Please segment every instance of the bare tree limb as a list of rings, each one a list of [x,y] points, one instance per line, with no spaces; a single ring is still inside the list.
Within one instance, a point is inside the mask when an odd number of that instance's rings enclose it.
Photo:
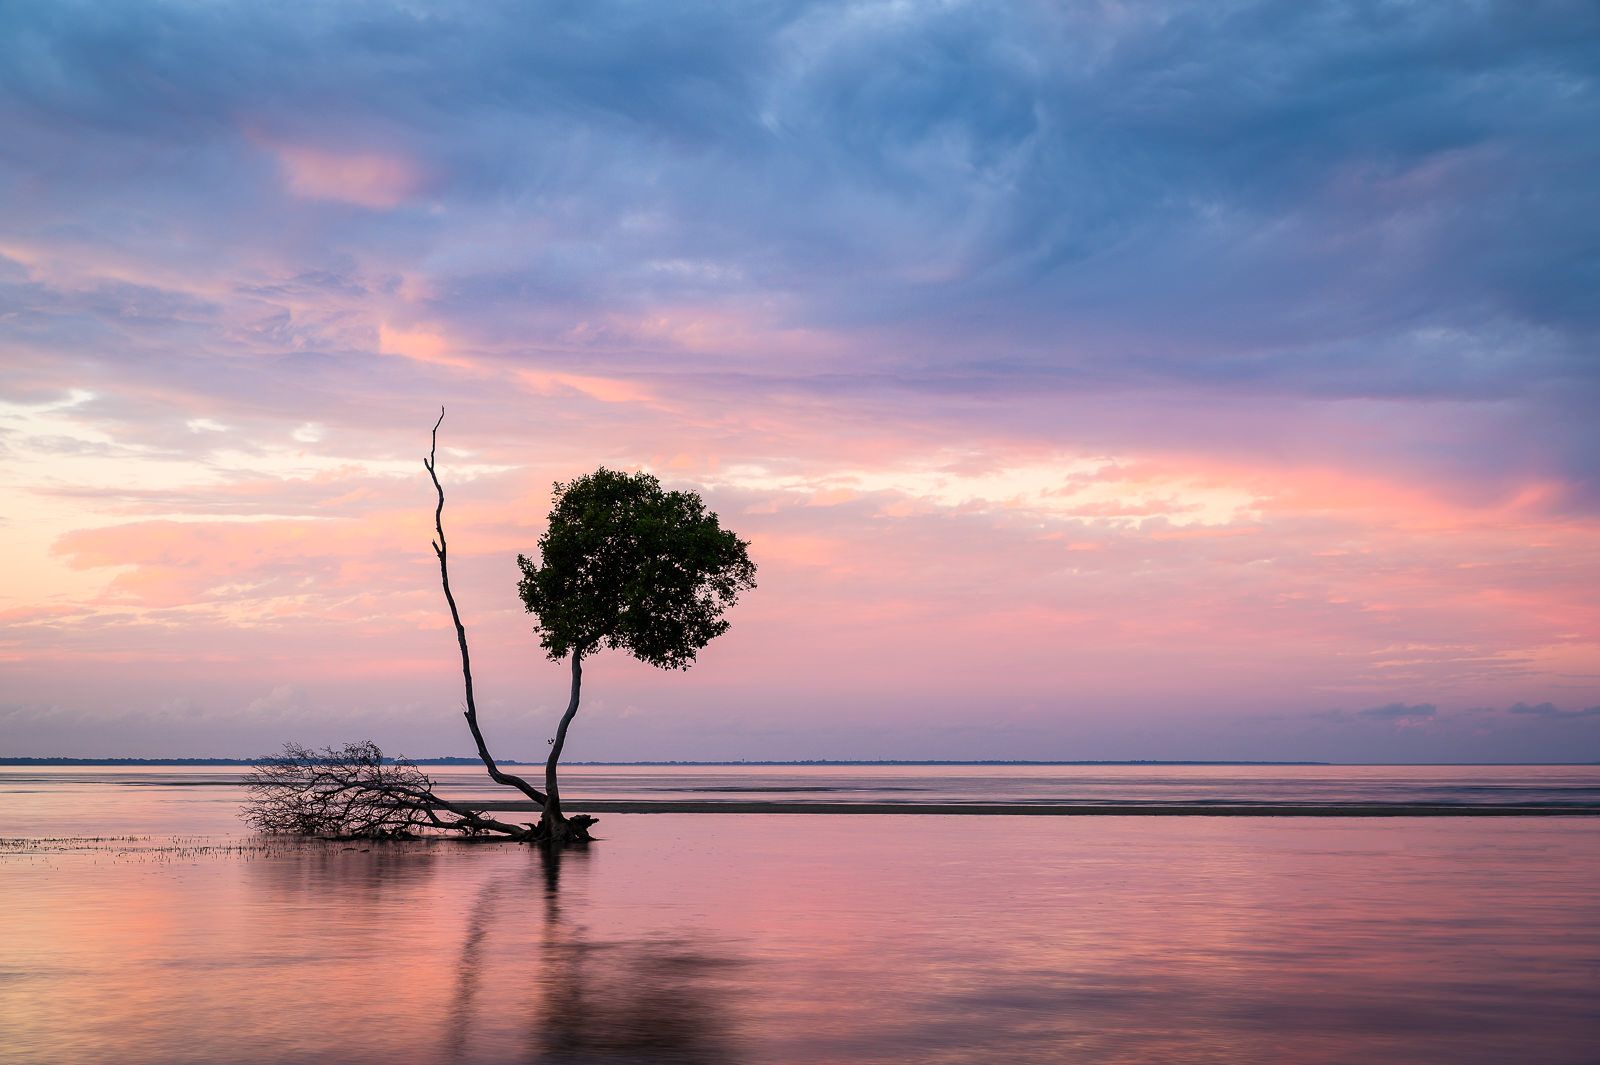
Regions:
[[[432,431],[430,452],[424,463],[436,490],[438,499],[435,518],[437,538],[432,545],[440,566],[442,585],[456,631],[462,663],[465,693],[464,715],[476,745],[478,753],[492,779],[498,783],[518,789],[543,807],[548,803],[547,796],[520,776],[502,771],[490,753],[477,720],[467,636],[449,584],[447,561],[447,545],[442,524],[442,513],[445,502],[444,491],[436,473],[437,431],[444,418],[444,407]]]
[[[386,762],[379,748],[369,741],[319,751],[294,744],[286,744],[282,755],[261,761],[245,778],[249,796],[243,815],[257,830],[265,833],[332,838],[407,838],[420,829],[435,829],[473,835],[492,833],[520,840],[527,838],[531,829],[490,818],[466,804],[445,800],[434,793],[431,779],[415,765],[404,761]]]

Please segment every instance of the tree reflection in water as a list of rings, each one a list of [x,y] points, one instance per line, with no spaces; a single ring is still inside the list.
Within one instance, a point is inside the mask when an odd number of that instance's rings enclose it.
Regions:
[[[490,980],[522,980],[533,985],[525,1046],[509,1060],[565,1065],[651,1063],[667,1065],[717,1065],[738,1060],[721,973],[736,962],[675,942],[603,942],[592,939],[583,925],[563,916],[562,877],[590,860],[586,849],[538,849],[542,878],[542,922],[531,952],[517,955],[528,967],[496,972],[490,942],[516,929],[530,887],[525,872],[507,873],[488,880],[477,894],[462,943],[453,998],[445,1032],[443,1058],[453,1062],[486,1060],[473,1046],[479,991]]]

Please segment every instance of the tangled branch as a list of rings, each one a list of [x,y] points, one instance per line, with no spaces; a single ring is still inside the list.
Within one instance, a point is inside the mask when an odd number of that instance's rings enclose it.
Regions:
[[[247,822],[262,833],[331,838],[407,838],[428,830],[477,835],[491,833],[520,839],[528,836],[529,827],[508,824],[483,815],[481,811],[438,797],[430,778],[414,764],[401,760],[386,762],[377,744],[366,741],[317,750],[293,743],[285,744],[282,755],[262,760],[245,778],[248,797],[242,814]]]

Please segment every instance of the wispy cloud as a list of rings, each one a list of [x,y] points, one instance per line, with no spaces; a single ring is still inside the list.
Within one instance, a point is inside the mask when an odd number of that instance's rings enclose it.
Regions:
[[[1197,743],[1239,715],[1278,712],[1337,731],[1377,751],[1399,730],[1420,744],[1476,717],[1546,730],[1526,749],[1567,756],[1600,697],[1600,377],[1596,377],[1600,67],[1600,14],[1576,4],[1389,5],[776,2],[751,7],[480,4],[424,8],[366,0],[351,5],[22,5],[0,20],[0,455],[8,484],[7,548],[18,576],[0,591],[8,692],[67,716],[110,698],[197,699],[244,728],[262,694],[290,684],[310,707],[450,705],[427,557],[428,486],[417,477],[423,430],[442,401],[453,519],[486,670],[537,687],[504,561],[536,538],[551,482],[603,462],[699,488],[756,547],[764,578],[691,698],[619,667],[617,690],[687,728],[705,699],[783,753],[868,712],[907,744],[979,714],[1058,744],[1052,753],[1118,755],[1103,716]],[[67,700],[49,675],[93,661]]]

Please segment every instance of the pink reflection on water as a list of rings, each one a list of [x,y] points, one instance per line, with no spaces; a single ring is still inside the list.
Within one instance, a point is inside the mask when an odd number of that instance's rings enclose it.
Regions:
[[[1600,949],[1600,905],[1590,891],[1600,840],[1590,822],[1215,820],[608,815],[603,842],[554,864],[529,849],[451,844],[299,847],[253,857],[107,847],[78,851],[14,850],[0,859],[0,1026],[8,1061],[889,1062],[893,1061],[1584,1062],[1600,1040],[1593,985]]]

